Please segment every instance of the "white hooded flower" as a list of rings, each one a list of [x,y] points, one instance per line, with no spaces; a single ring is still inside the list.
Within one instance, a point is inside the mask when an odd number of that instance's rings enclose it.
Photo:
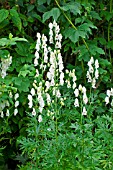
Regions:
[[[59,99],[61,96],[61,94],[59,90],[60,89],[56,90],[56,95]]]
[[[42,116],[40,114],[38,117],[38,121],[39,123],[42,122]]]
[[[78,98],[76,98],[74,104],[75,107],[79,107],[79,103]]]
[[[79,93],[79,91],[80,90],[76,89],[74,91],[75,96],[78,97]]]
[[[111,91],[109,90],[107,90],[107,96],[110,97],[111,95]]]
[[[15,107],[18,107],[19,105],[19,101],[16,101],[15,103]]]
[[[34,96],[35,94],[35,89],[33,87],[31,90],[31,95]]]
[[[1,118],[5,117],[4,116],[4,114],[2,110],[1,112]]]
[[[105,100],[106,106],[109,102],[109,97],[107,96],[106,95]]]
[[[95,73],[95,79],[98,79],[99,75],[99,72],[96,68]]]
[[[7,116],[9,116],[9,110],[7,108],[6,115]]]
[[[51,23],[49,23],[49,28],[52,29],[53,29],[53,24]]]
[[[99,63],[97,59],[95,61],[95,68],[98,69],[99,67]]]
[[[33,109],[32,114],[34,117],[36,115],[36,111],[34,107]]]
[[[14,110],[14,116],[16,116],[18,112],[18,109],[16,107]]]
[[[17,92],[14,97],[15,101],[19,96],[19,94]]]
[[[87,111],[85,107],[83,107],[82,115],[87,115]]]
[[[82,93],[82,85],[80,84],[78,88],[80,92],[81,91]]]
[[[92,88],[96,88],[96,85],[95,87],[96,83],[96,80],[97,79],[93,78],[92,83]]]
[[[83,100],[84,104],[87,104],[88,103],[88,99],[86,94],[84,92],[83,96]]]

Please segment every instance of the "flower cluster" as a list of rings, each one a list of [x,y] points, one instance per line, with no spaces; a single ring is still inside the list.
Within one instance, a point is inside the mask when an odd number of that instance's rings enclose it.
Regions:
[[[37,99],[35,102],[37,102],[37,100],[38,100],[38,111],[41,113],[42,113],[44,106],[45,105],[44,102],[42,95],[42,84],[40,81],[39,86],[36,80],[34,80],[33,84],[33,88],[31,90],[29,95],[28,96],[29,104],[28,102],[29,108],[33,109],[32,110],[32,115],[35,116],[36,114],[36,109],[37,105],[35,105],[35,103],[33,103],[33,99],[35,96],[35,99]],[[39,115],[38,120],[40,123],[42,121],[42,117],[43,116]]]
[[[31,107],[32,111],[32,115],[36,116],[36,112],[38,112],[41,114],[43,111],[43,109],[46,104],[49,106],[51,105],[51,94],[56,97],[59,98],[61,97],[61,92],[60,94],[59,86],[62,86],[64,83],[64,77],[63,68],[64,70],[63,62],[60,50],[61,46],[61,41],[62,37],[59,33],[60,30],[59,27],[55,21],[54,22],[49,24],[49,29],[50,27],[49,34],[50,35],[49,40],[50,44],[55,44],[55,49],[54,49],[47,45],[47,38],[43,33],[42,37],[40,33],[37,33],[37,37],[36,50],[35,54],[34,65],[36,69],[36,73],[34,82],[33,83],[33,87],[28,97],[29,102],[28,103],[30,109]],[[35,101],[37,101],[37,105],[36,103]],[[63,104],[63,100],[61,103]]]
[[[49,30],[50,28],[49,33],[49,37],[50,35],[49,40],[50,44],[55,44],[55,46],[56,50],[57,48],[61,49],[61,44],[62,36],[63,35],[59,34],[60,30],[59,26],[56,22],[55,20],[54,22],[49,24]],[[54,42],[55,40],[55,43]]]
[[[6,73],[8,69],[12,62],[12,56],[8,55],[7,58],[1,58],[1,69],[0,74],[2,78],[5,78],[7,74],[8,73]]]
[[[4,116],[4,111],[3,110],[8,107],[10,106],[8,105],[10,105],[8,100],[4,100],[0,102],[0,111],[1,115],[0,115],[2,119]],[[9,116],[9,109],[6,109],[6,116]]]
[[[86,75],[88,79],[88,82],[91,82],[92,86],[92,88],[96,88],[96,80],[98,79],[99,75],[99,70],[98,72],[99,64],[97,58],[94,62],[94,58],[92,56],[89,62],[88,61],[89,70],[87,71],[87,75]]]
[[[16,93],[14,97],[15,103],[14,116],[16,116],[18,112],[19,100],[18,102],[19,94],[20,93]]]
[[[74,92],[75,96],[75,100],[74,105],[75,107],[79,107],[81,103],[81,107],[83,108],[82,115],[87,115],[86,107],[85,106],[88,102],[88,98],[86,92],[86,88],[84,86],[80,85],[79,86],[78,88],[75,88]],[[77,98],[80,97],[80,100]],[[81,91],[82,95],[80,93]]]
[[[75,74],[75,69],[74,69],[71,71],[66,70],[67,77],[65,83],[66,81],[67,87],[67,88],[71,88],[71,86],[74,90],[76,87],[76,82],[77,78]],[[72,78],[72,83],[70,82],[70,78]]]
[[[113,98],[110,100],[110,97],[113,97],[113,89],[112,87],[111,90],[107,90],[107,93],[106,91],[107,96],[105,97],[105,101],[106,105],[110,103],[113,108]]]
[[[8,91],[8,96],[9,94],[8,98],[9,96],[9,100],[3,100],[5,99],[2,100],[1,98],[0,105],[0,109],[1,117],[3,118],[5,114],[7,117],[10,116],[10,111],[9,111],[11,107],[11,104],[15,103],[14,104],[14,116],[16,116],[18,112],[19,100],[18,102],[19,94],[18,93],[14,93],[14,96],[13,93],[12,91]],[[14,97],[14,100],[13,98]]]

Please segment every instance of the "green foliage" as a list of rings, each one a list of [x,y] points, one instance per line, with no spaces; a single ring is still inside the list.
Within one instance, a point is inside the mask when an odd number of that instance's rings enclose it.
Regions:
[[[8,16],[9,12],[7,10],[3,9],[1,9],[0,12],[0,22],[3,22]]]
[[[79,169],[85,170],[102,169],[109,170],[113,169],[112,157],[113,140],[112,134],[113,129],[112,114],[113,110],[111,105],[105,105],[106,91],[112,88],[113,80],[113,61],[112,57],[113,53],[112,26],[113,21],[112,17],[113,13],[113,4],[112,0],[98,1],[92,0],[88,1],[78,0],[54,0],[22,0],[12,1],[1,0],[0,3],[0,116],[0,169],[8,169],[9,160],[12,160],[16,165],[15,170],[18,167],[23,170],[36,169],[38,163],[38,169],[72,170]],[[28,107],[28,95],[35,79],[36,69],[34,65],[36,37],[37,32],[44,34],[48,37],[49,33],[47,29],[47,24],[54,20],[56,20],[60,27],[63,38],[61,51],[63,58],[65,70],[68,68],[71,72],[74,68],[77,78],[77,87],[81,84],[87,88],[88,97],[90,102],[88,106],[86,107],[88,114],[81,119],[81,109],[77,110],[73,105],[74,97],[72,89],[67,89],[66,85],[59,88],[62,92],[62,96],[66,97],[65,106],[59,107],[60,102],[56,101],[60,110],[57,116],[57,141],[55,135],[56,119],[47,116],[47,112],[50,108],[46,105],[45,110],[43,114],[44,120],[39,124],[36,117],[32,116],[31,111]],[[100,65],[99,70],[99,78],[93,91],[91,88],[91,84],[87,82],[86,74],[88,69],[88,62],[93,55],[94,60],[98,59]],[[7,74],[4,78],[1,76],[2,68],[2,61],[7,61],[12,55],[12,62],[7,70]],[[19,93],[19,99],[18,114],[14,117],[15,101],[14,97],[16,93]],[[40,78],[36,81],[44,83],[46,76],[46,72],[42,73],[40,72]],[[2,119],[2,112],[1,108],[4,104],[5,106],[3,110],[4,116]],[[7,109],[9,109],[10,114],[7,117]],[[51,45],[52,49],[54,49],[54,45]],[[35,99],[35,103],[37,103],[37,99]],[[52,109],[56,106],[54,104]],[[40,55],[43,53],[41,50]],[[67,80],[69,75],[66,76]],[[40,60],[40,66],[42,61]],[[47,67],[47,72],[49,68]],[[42,82],[42,77],[44,78]],[[110,104],[112,100],[110,99]]]
[[[53,8],[52,10],[44,13],[43,16],[43,22],[44,22],[52,16],[54,20],[57,20],[60,15],[60,10],[57,8]]]
[[[14,27],[15,25],[19,30],[20,31],[21,31],[22,25],[21,20],[18,13],[15,9],[11,9],[10,11],[10,15],[13,23],[14,23]]]

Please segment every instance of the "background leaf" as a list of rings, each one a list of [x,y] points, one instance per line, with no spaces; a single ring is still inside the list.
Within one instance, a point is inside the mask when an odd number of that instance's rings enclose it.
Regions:
[[[60,11],[58,8],[53,8],[53,9],[49,11],[44,13],[43,16],[43,22],[44,22],[52,16],[54,20],[56,20],[57,22],[58,17],[59,17],[61,12]]]
[[[0,22],[4,21],[8,16],[9,14],[8,10],[4,9],[1,9],[0,12]]]
[[[21,20],[18,13],[15,9],[10,9],[10,13],[12,21],[17,28],[20,30],[18,31],[21,31],[22,25]]]

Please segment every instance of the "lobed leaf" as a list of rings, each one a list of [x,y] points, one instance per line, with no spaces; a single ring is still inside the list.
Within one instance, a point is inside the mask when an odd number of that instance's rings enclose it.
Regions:
[[[43,16],[43,22],[44,22],[52,16],[55,21],[57,21],[57,20],[61,13],[59,9],[57,8],[53,8],[53,9],[49,11],[44,13]]]
[[[21,31],[22,25],[21,20],[18,13],[15,9],[10,9],[10,15],[13,23],[19,30],[20,31]]]
[[[4,9],[1,9],[0,12],[0,23],[5,20],[8,16],[9,14],[8,10]]]
[[[66,11],[70,10],[72,13],[76,15],[81,13],[80,10],[80,4],[76,2],[68,2],[70,3],[66,3],[66,6],[65,4],[62,8],[61,6],[62,10]]]

